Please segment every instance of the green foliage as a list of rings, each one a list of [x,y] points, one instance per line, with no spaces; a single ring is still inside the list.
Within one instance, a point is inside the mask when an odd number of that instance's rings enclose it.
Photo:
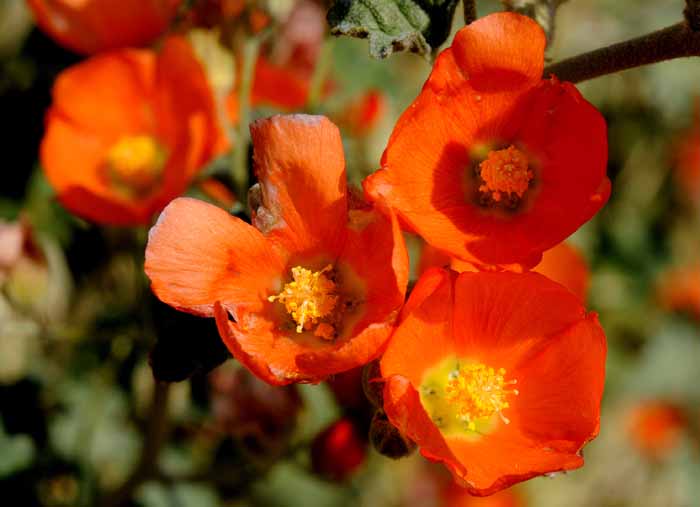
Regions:
[[[457,0],[337,0],[328,12],[328,20],[332,34],[349,36],[369,39],[369,53],[376,58],[385,58],[397,51],[408,51],[428,56],[446,40],[449,35]]]

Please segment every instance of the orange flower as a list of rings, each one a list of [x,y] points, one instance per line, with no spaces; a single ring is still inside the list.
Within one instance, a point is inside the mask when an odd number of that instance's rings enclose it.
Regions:
[[[340,114],[340,123],[344,127],[353,135],[357,137],[361,137],[366,135],[374,129],[385,113],[387,108],[386,99],[383,93],[378,90],[368,90],[350,103]]]
[[[683,134],[676,146],[676,153],[675,176],[679,185],[694,202],[700,203],[700,98],[695,98],[693,126]]]
[[[586,300],[590,278],[590,274],[585,260],[579,251],[574,246],[563,242],[551,249],[544,252],[540,263],[534,267],[533,271],[540,273],[564,286],[584,301]],[[425,243],[422,250],[418,268],[419,275],[432,267],[449,267],[458,272],[475,272],[479,270],[469,263],[452,258],[447,254]]]
[[[687,425],[686,417],[680,408],[668,402],[658,400],[641,403],[631,411],[628,423],[629,434],[632,442],[641,453],[653,460],[663,459],[671,453],[679,443],[683,432]]]
[[[604,383],[606,347],[605,337],[595,314],[588,314],[578,298],[561,286],[536,273],[456,273],[434,268],[422,276],[402,312],[402,321],[393,336],[381,361],[381,372],[386,381],[384,392],[384,408],[391,422],[401,431],[417,443],[425,457],[445,464],[458,482],[475,495],[488,495],[513,484],[541,474],[582,467],[581,448],[598,434],[601,397]]]
[[[427,242],[457,258],[481,264],[535,266],[542,252],[562,241],[595,214],[609,198],[610,183],[605,174],[607,154],[606,127],[602,115],[569,83],[560,83],[555,77],[542,81],[545,36],[538,24],[526,17],[511,13],[499,13],[486,16],[458,31],[452,46],[439,54],[431,74],[418,97],[399,119],[382,158],[382,169],[365,180],[365,189],[372,199],[384,201],[396,210],[406,227],[419,233]]]
[[[281,27],[275,44],[264,48],[257,60],[254,72],[250,101],[252,106],[267,106],[286,111],[302,110],[306,105],[310,90],[312,77],[326,30],[325,11],[317,4],[308,0],[303,0],[296,3],[290,14]],[[227,111],[230,121],[235,124],[239,122],[238,90],[236,86],[227,97]],[[332,90],[333,84],[329,81],[324,84],[323,92],[327,94]]]
[[[674,311],[685,312],[697,319],[700,319],[700,264],[696,265],[676,268],[668,271],[663,274],[657,287],[657,296],[662,307],[668,310]]]
[[[312,469],[321,476],[333,481],[344,481],[353,475],[365,462],[368,444],[366,431],[362,432],[351,418],[344,417],[337,420],[316,436],[311,446],[311,459]]]
[[[146,50],[120,50],[95,56],[61,73],[53,88],[53,103],[46,116],[46,131],[41,147],[41,160],[47,177],[66,208],[92,221],[119,225],[145,224],[172,199],[183,192],[201,167],[215,155],[226,149],[226,140],[218,125],[214,101],[203,70],[184,38],[168,38],[159,54]]]
[[[179,0],[28,0],[29,5],[33,11],[36,21],[40,28],[62,45],[74,51],[85,54],[91,54],[112,49],[148,45],[165,32],[183,2]]]
[[[541,262],[532,270],[542,274],[554,281],[560,283],[584,301],[587,299],[588,290],[590,281],[590,273],[585,259],[578,249],[569,243],[563,242],[553,248],[544,252]]]
[[[188,198],[175,199],[163,212],[157,224],[151,230],[146,255],[146,269],[156,296],[173,307],[203,316],[216,316],[221,336],[233,355],[256,375],[270,383],[319,382],[330,374],[354,368],[377,357],[386,341],[404,297],[407,279],[408,261],[403,238],[395,218],[388,219],[369,205],[358,208],[349,206],[342,143],[338,129],[323,116],[292,115],[257,121],[251,127],[256,171],[260,184],[251,190],[254,228],[214,206]]]

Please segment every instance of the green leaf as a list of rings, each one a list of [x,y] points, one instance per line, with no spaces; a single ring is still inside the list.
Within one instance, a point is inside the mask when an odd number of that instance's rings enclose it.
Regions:
[[[397,51],[409,51],[427,56],[447,39],[450,31],[457,0],[336,0],[329,11],[327,16],[332,35],[344,35],[369,39],[369,53],[376,58],[385,58]]]

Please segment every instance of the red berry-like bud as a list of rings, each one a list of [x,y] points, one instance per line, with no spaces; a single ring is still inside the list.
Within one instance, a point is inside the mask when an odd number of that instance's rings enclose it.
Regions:
[[[330,480],[341,481],[351,476],[363,463],[366,457],[367,445],[366,439],[359,435],[357,429],[351,420],[347,418],[341,418],[317,435],[312,445],[311,456],[313,470],[320,475]]]

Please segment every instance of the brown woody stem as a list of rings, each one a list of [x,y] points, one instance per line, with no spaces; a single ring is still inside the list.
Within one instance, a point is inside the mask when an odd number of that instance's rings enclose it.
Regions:
[[[693,30],[686,20],[660,30],[620,43],[569,58],[551,65],[544,69],[544,77],[546,78],[553,74],[560,79],[575,83],[628,69],[682,57],[700,56],[700,31]],[[688,5],[700,3],[688,1]]]

